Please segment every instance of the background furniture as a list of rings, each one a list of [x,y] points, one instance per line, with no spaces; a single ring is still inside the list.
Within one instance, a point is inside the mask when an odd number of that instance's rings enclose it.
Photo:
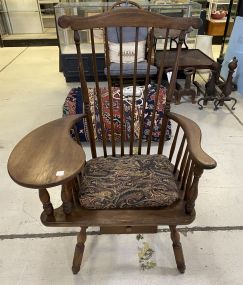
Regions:
[[[243,94],[243,40],[242,35],[243,17],[242,17],[237,16],[235,22],[234,27],[229,41],[227,49],[225,54],[223,63],[222,64],[221,75],[226,81],[226,79],[228,75],[228,66],[231,61],[232,61],[233,57],[237,58],[239,62],[238,67],[234,75],[233,82],[237,85],[237,89],[239,93]]]
[[[57,26],[57,31],[60,53],[60,66],[59,70],[62,71],[67,82],[74,82],[79,80],[79,76],[77,66],[77,58],[75,52],[75,45],[72,36],[72,32],[70,29],[64,30]],[[83,17],[97,14],[110,9],[114,2],[95,2],[85,1],[81,3],[61,3],[55,6],[55,16],[57,21],[60,16],[65,15],[79,15]],[[159,1],[139,1],[139,4],[143,9],[150,10],[155,13],[179,13],[183,10],[184,17],[194,16],[199,18],[201,9],[201,5],[195,2],[183,3],[170,3],[166,4]],[[99,78],[105,80],[106,78],[104,73],[105,63],[103,41],[103,36],[97,28],[94,31],[95,38],[97,65]],[[90,34],[85,32],[81,32],[80,35],[82,38],[82,44],[86,51],[83,53],[85,72],[89,81],[94,80],[91,61],[91,55]],[[197,32],[196,28],[190,32],[187,38],[187,43],[194,44]],[[163,40],[158,40],[157,45],[157,49],[163,49]]]
[[[214,70],[216,75],[218,79],[221,67],[220,63],[215,63],[215,61],[211,58],[198,49],[189,49],[187,50],[182,50],[179,59],[179,64],[178,69],[187,72],[188,68],[200,72],[200,70],[205,71],[205,69]],[[195,79],[195,71],[192,75],[192,72],[189,79],[189,73],[186,82],[187,86],[183,89],[175,93],[175,103],[178,104],[180,103],[181,96],[185,96],[187,94],[192,97],[192,102],[195,103],[195,93],[191,87],[191,81],[197,88],[197,96],[202,89],[199,83]],[[176,52],[172,50],[169,50],[166,55],[164,64],[165,68],[171,68],[175,61]],[[156,53],[156,65],[159,67],[162,54],[162,52],[158,51]],[[190,89],[189,92],[184,89]]]
[[[179,114],[170,112],[170,105],[175,86],[178,68],[178,60],[185,34],[189,27],[198,28],[201,20],[193,18],[170,18],[139,9],[126,8],[85,18],[76,16],[65,16],[58,18],[59,25],[64,29],[72,27],[80,72],[80,80],[84,101],[84,114],[71,116],[53,121],[36,129],[20,141],[11,153],[8,163],[8,171],[13,180],[23,186],[39,189],[39,195],[44,210],[41,216],[42,223],[47,226],[81,227],[75,250],[72,269],[74,274],[78,273],[84,252],[87,226],[100,226],[101,233],[120,233],[155,232],[158,225],[167,225],[170,229],[173,248],[178,270],[182,273],[186,270],[180,238],[176,226],[189,224],[195,219],[195,203],[198,192],[198,183],[204,169],[213,169],[217,163],[200,148],[201,132],[196,123]],[[123,92],[123,73],[121,64],[119,94],[111,83],[109,53],[109,45],[105,35],[107,82],[100,85],[98,73],[93,29],[102,28],[106,36],[108,27],[119,27],[122,35],[122,28],[131,26],[152,28],[151,38],[154,28],[169,28],[181,30],[179,43],[172,70],[172,76],[167,91],[166,102],[161,102],[160,85],[164,68],[163,63],[167,53],[165,45],[161,61],[153,107],[148,114],[144,112],[147,99],[150,75],[148,69],[144,80],[143,107],[141,114],[136,114],[137,52],[135,54],[133,85],[128,108],[124,108],[125,98]],[[92,64],[95,82],[88,87],[84,65],[82,39],[82,31],[89,30],[91,36]],[[78,140],[71,139],[69,131],[80,119],[85,121],[89,134],[91,159],[86,162],[86,155]],[[100,149],[96,143],[94,135],[94,127],[90,111],[94,106],[99,110],[96,118],[101,124],[102,145]],[[47,189],[57,185],[62,185],[61,195],[62,205],[54,209]],[[163,145],[168,120],[173,120],[176,127],[174,138],[170,147]],[[130,112],[130,135],[128,144],[124,144],[124,112]],[[158,130],[154,130],[157,113],[157,105],[165,104],[165,113]],[[114,109],[121,114],[120,134],[117,138],[114,133],[117,119],[113,114]],[[151,138],[154,131],[159,131],[159,141],[154,150],[151,144]],[[111,134],[107,134],[104,126],[103,115],[110,119]],[[143,125],[149,121],[150,128],[146,135],[146,140],[142,139]],[[109,103],[104,106],[102,92],[105,85],[108,91],[104,95],[109,98]],[[151,62],[153,37],[148,50],[148,63]],[[90,99],[91,91],[96,93],[95,102]],[[135,116],[140,116],[139,124],[135,126]],[[115,99],[121,103],[114,104]],[[133,151],[136,146],[138,154]],[[139,45],[136,39],[135,46]],[[122,42],[120,48],[122,53]]]
[[[113,54],[116,62],[112,62],[111,58],[110,74],[114,79],[120,76],[120,63],[122,60],[124,77],[129,78],[133,78],[134,68],[134,58],[135,52],[134,43],[136,39],[136,27],[127,27],[123,29],[123,34],[121,39],[120,34],[119,28],[112,28],[107,29],[107,34],[109,45],[113,45],[110,48],[110,59]],[[149,32],[147,28],[140,28],[137,35],[140,46],[138,46],[138,53],[141,53],[143,60],[140,59],[137,64],[137,76],[145,77],[148,67],[148,63],[146,59],[147,55],[147,47],[149,44],[148,42],[150,37]],[[141,9],[141,6],[134,2],[128,1],[115,3],[110,9],[119,9],[125,7],[131,7]],[[125,45],[129,45],[129,49],[124,49],[122,59],[119,55],[120,45],[121,40]],[[157,73],[157,69],[154,65],[153,61],[150,66],[150,75],[154,77]],[[107,75],[107,66],[104,70],[105,75]],[[124,63],[125,59],[129,62]],[[113,49],[117,49],[116,51]]]
[[[224,102],[233,101],[233,104],[231,108],[233,111],[237,102],[237,100],[236,99],[230,96],[232,92],[233,86],[233,77],[234,73],[237,68],[237,59],[234,57],[230,63],[228,65],[228,73],[226,81],[222,82],[219,82],[219,79],[218,64],[214,62],[213,66],[209,80],[205,85],[205,90],[204,97],[200,98],[198,101],[199,109],[203,110],[204,105],[205,107],[209,101],[213,101],[214,105],[214,110],[218,110],[218,106],[223,106]],[[218,89],[216,85],[216,83],[218,85]],[[200,103],[203,102],[203,105]]]
[[[221,19],[213,19],[211,15],[213,11],[217,11],[224,10],[228,12],[230,6],[230,14],[231,12],[231,6],[232,8],[232,14],[235,14],[237,7],[238,1],[236,0],[209,0],[208,16],[207,23],[207,33],[208,35],[217,36],[223,36],[226,24],[226,14],[225,17]],[[228,32],[230,36],[230,34],[233,27],[233,23],[234,23],[233,19],[231,19],[229,24],[229,28]]]

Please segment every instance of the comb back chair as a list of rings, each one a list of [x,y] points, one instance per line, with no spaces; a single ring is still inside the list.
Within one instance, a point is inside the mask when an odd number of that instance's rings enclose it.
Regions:
[[[39,189],[39,197],[44,209],[41,215],[41,220],[44,225],[50,227],[81,227],[74,253],[72,270],[74,274],[79,272],[84,251],[87,227],[99,225],[101,233],[141,233],[156,232],[158,225],[169,225],[177,268],[182,274],[185,270],[185,264],[177,226],[190,224],[195,219],[195,202],[197,197],[199,180],[204,170],[216,168],[216,162],[200,148],[201,133],[197,124],[188,118],[170,111],[170,104],[175,87],[180,51],[187,30],[191,27],[196,28],[200,27],[200,20],[193,18],[172,18],[139,9],[123,8],[84,18],[77,16],[61,16],[57,23],[63,28],[71,28],[74,33],[74,38],[77,50],[81,87],[84,103],[84,113],[70,116],[52,121],[36,129],[22,139],[16,146],[9,157],[8,170],[12,179],[21,186]],[[120,40],[120,88],[113,88],[110,73],[109,46],[106,30],[110,27],[118,27],[121,40],[123,36],[123,27],[136,27],[136,40],[134,44],[135,55],[132,91],[127,104],[127,99],[123,93],[123,44]],[[138,113],[138,108],[136,91],[138,43],[139,28],[149,27],[151,40],[148,49],[148,64],[144,82],[142,103]],[[156,86],[149,103],[150,89],[150,76],[149,72],[155,28],[166,29],[165,43]],[[163,101],[160,84],[164,68],[163,63],[166,56],[169,31],[171,29],[180,31],[177,53],[172,70],[172,76],[166,92],[166,101]],[[96,27],[104,29],[105,37],[104,41],[107,67],[107,80],[105,92],[99,81],[95,53],[96,46],[93,31]],[[85,77],[82,58],[82,43],[80,43],[79,30],[90,30],[91,46],[95,81],[92,87],[88,87]],[[89,134],[91,158],[86,160],[86,156],[77,134],[75,138],[70,137],[70,129],[75,127],[75,123],[84,120]],[[55,208],[51,202],[49,192],[53,186],[61,185],[61,194],[62,204]],[[171,146],[164,142],[168,120],[174,121],[175,133]],[[92,115],[92,108],[96,110],[95,121],[99,123],[101,143],[96,141],[96,129]],[[108,118],[110,123],[110,132],[105,126],[104,120]],[[163,105],[164,114],[163,119],[158,115],[162,112],[159,106]],[[152,139],[155,133],[158,134],[157,142],[153,144]],[[149,128],[144,131],[146,117]],[[150,105],[149,114],[146,110]]]

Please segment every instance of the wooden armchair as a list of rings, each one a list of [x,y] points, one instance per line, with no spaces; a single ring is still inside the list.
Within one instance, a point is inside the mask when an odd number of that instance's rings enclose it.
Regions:
[[[8,170],[11,177],[15,182],[25,187],[39,189],[39,197],[43,205],[41,220],[46,227],[81,227],[75,250],[72,269],[75,275],[80,269],[86,237],[86,229],[91,226],[99,226],[101,233],[133,233],[156,232],[157,225],[169,225],[178,270],[182,273],[186,270],[179,234],[175,226],[191,224],[195,217],[195,203],[198,192],[198,183],[204,169],[212,169],[216,167],[216,162],[202,150],[200,145],[201,133],[197,124],[184,116],[170,112],[170,103],[174,90],[177,73],[179,56],[186,31],[191,27],[198,28],[201,20],[192,18],[171,18],[139,9],[124,8],[85,18],[77,16],[63,16],[58,19],[58,24],[63,28],[71,27],[74,32],[74,37],[77,49],[81,86],[85,113],[55,120],[36,129],[22,139],[13,150],[8,161]],[[109,49],[107,37],[107,28],[119,26],[120,37],[123,37],[123,27],[136,27],[135,57],[132,92],[129,103],[125,102],[123,90],[122,40],[120,44],[120,88],[112,87],[110,74]],[[150,95],[149,64],[145,76],[142,108],[137,112],[136,80],[137,76],[136,69],[138,48],[137,43],[139,26],[151,28],[148,64],[151,59],[154,28],[163,28],[167,30],[155,94],[147,100]],[[161,102],[161,82],[163,71],[163,66],[170,28],[180,30],[180,34],[177,52],[172,70],[172,77],[167,92],[166,102]],[[105,33],[105,48],[107,64],[107,88],[105,93],[98,80],[93,28],[103,28]],[[89,30],[91,37],[91,48],[93,56],[93,66],[95,81],[92,88],[87,86],[82,59],[82,48],[78,30]],[[89,133],[89,141],[92,159],[86,160],[86,155],[80,142],[70,136],[70,131],[80,119],[84,121]],[[62,205],[54,209],[48,191],[52,191],[51,187],[62,184],[61,193]],[[169,150],[168,142],[164,143],[165,132],[169,120],[174,121],[174,137]],[[92,107],[96,110],[96,120],[100,126],[101,144],[95,140],[94,122],[91,116]],[[158,105],[164,104],[164,118],[156,124],[159,113]],[[111,133],[104,126],[104,118],[109,118],[111,126]],[[152,143],[153,133],[159,133],[158,142]],[[150,128],[144,132],[145,116]],[[104,93],[108,100],[104,109]],[[119,112],[119,116],[115,115],[114,111]]]

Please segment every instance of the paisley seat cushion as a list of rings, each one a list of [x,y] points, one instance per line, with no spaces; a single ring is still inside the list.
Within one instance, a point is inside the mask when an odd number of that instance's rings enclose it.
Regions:
[[[112,157],[101,157],[93,159],[87,162],[83,175],[79,197],[80,203],[82,207],[90,209],[133,208],[150,207],[162,207],[170,205],[179,199],[179,191],[173,173],[173,167],[168,158],[162,155],[132,155],[134,156]]]

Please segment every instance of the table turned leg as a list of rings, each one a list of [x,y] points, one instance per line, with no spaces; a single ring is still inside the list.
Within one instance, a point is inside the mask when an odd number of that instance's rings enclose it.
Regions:
[[[191,96],[191,100],[194,105],[195,103],[196,92],[192,87],[192,78],[195,73],[195,68],[193,67],[189,67],[184,69],[184,74],[186,75],[185,84],[184,88],[179,91],[179,98],[178,102],[180,103],[181,97],[184,96]]]

